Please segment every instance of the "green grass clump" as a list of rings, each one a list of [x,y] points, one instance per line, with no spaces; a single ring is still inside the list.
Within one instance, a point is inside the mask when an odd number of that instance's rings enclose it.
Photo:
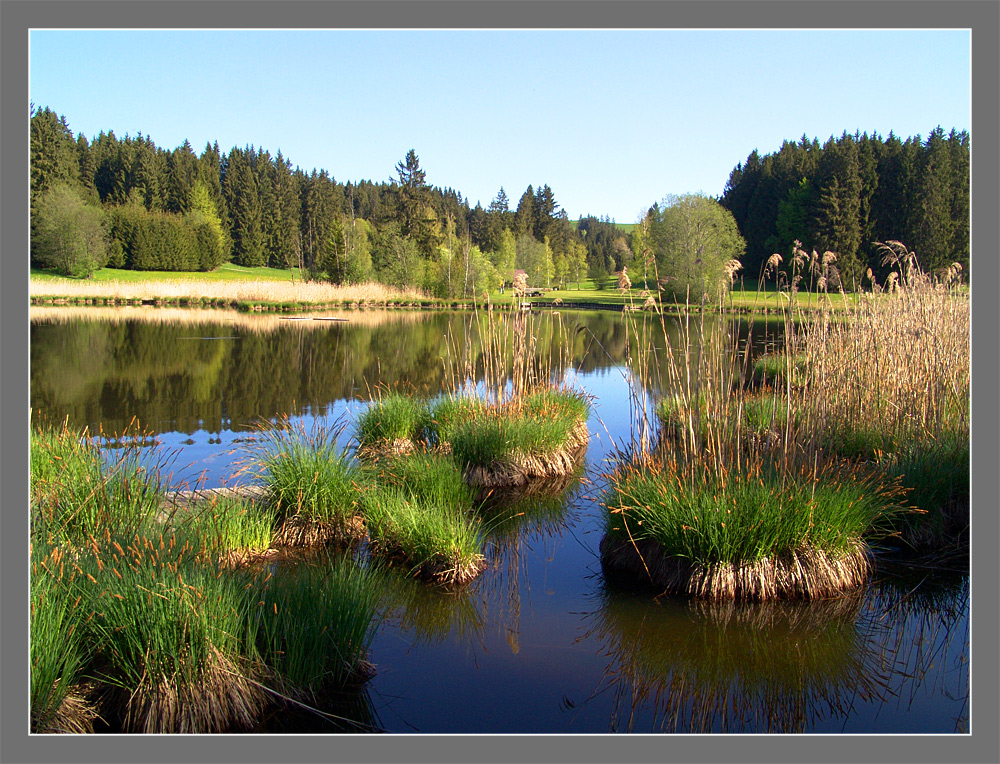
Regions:
[[[191,508],[190,523],[195,527],[207,546],[219,551],[262,552],[270,547],[277,520],[277,508],[272,505],[261,505],[234,497],[216,496],[208,500],[196,503]]]
[[[252,643],[250,611],[253,599],[247,575],[214,567],[192,535],[164,532],[117,538],[106,532],[101,540],[93,540],[81,562],[84,578],[92,584],[81,588],[90,611],[89,634],[100,657],[97,679],[116,689],[124,709],[121,723],[126,731],[157,733],[218,732],[254,724],[263,706],[264,696],[252,679],[255,655],[246,647]]]
[[[935,439],[908,442],[894,453],[884,455],[879,461],[879,466],[888,475],[897,479],[906,491],[906,503],[922,511],[918,514],[902,516],[900,526],[903,539],[909,544],[920,549],[943,546],[941,539],[955,539],[967,534],[970,481],[970,442],[967,435],[955,432],[947,432]]]
[[[706,472],[700,479],[683,479],[662,463],[640,467],[628,466],[614,480],[603,500],[608,509],[606,528],[609,537],[619,541],[652,541],[669,555],[700,564],[727,563],[751,563],[783,555],[808,547],[835,555],[848,551],[863,538],[888,532],[890,520],[898,510],[894,492],[859,470],[837,472],[831,469],[814,477],[807,474],[781,476],[777,470],[763,469],[747,475],[729,474],[724,481]]]
[[[334,431],[318,426],[307,432],[304,427],[281,426],[263,429],[254,459],[262,469],[262,479],[267,492],[268,504],[278,512],[279,521],[294,516],[310,522],[329,526],[334,529],[345,530],[355,517],[358,507],[359,468],[337,444]]]
[[[458,425],[452,437],[452,452],[459,463],[468,466],[488,467],[492,465],[509,463],[520,455],[545,453],[561,447],[566,443],[568,435],[563,422],[522,417],[513,419],[501,412],[491,412],[484,416]]]
[[[259,654],[277,677],[282,691],[296,697],[314,698],[323,691],[368,678],[372,670],[366,659],[367,651],[380,617],[380,582],[377,574],[348,560],[330,558],[325,563],[291,567],[283,566],[258,589],[255,629]]]
[[[372,478],[380,487],[404,490],[415,496],[441,507],[454,507],[465,511],[473,508],[476,493],[464,481],[461,470],[450,455],[431,452],[418,452],[392,458],[382,464]]]
[[[525,416],[538,419],[553,419],[572,424],[574,421],[586,420],[589,414],[590,406],[588,399],[584,394],[568,390],[550,388],[536,391],[525,396],[521,400],[521,405]]]
[[[84,631],[80,622],[80,598],[73,590],[74,571],[64,563],[65,552],[56,547],[35,543],[31,550],[30,629],[30,697],[31,729],[33,733],[59,732],[70,733],[92,732],[93,711],[80,695],[79,686],[85,663]]]
[[[805,380],[805,374],[807,366],[807,357],[803,354],[765,353],[757,358],[753,365],[753,374],[755,379],[763,383],[767,383],[774,387],[782,387],[788,382],[794,387],[801,385]]]
[[[429,419],[427,408],[423,402],[413,397],[400,393],[388,393],[372,403],[359,417],[356,436],[360,451],[372,448],[376,449],[386,444],[393,444],[399,441],[417,441],[422,439]]]
[[[407,566],[413,574],[443,584],[460,584],[472,579],[483,567],[482,540],[478,523],[470,518],[459,508],[449,503],[441,504],[432,496],[419,495],[406,488],[387,486],[367,492],[364,504],[364,515],[370,538],[373,554]]]
[[[462,424],[482,415],[486,408],[485,402],[480,398],[469,395],[446,395],[431,404],[429,411],[429,419],[427,427],[428,439],[431,444],[438,445],[450,442],[457,427]]]
[[[138,532],[154,517],[161,507],[165,494],[165,482],[161,474],[162,465],[155,462],[156,457],[136,443],[127,442],[103,455],[97,443],[85,433],[76,433],[65,427],[58,429],[32,429],[30,437],[31,456],[30,479],[30,509],[33,531],[52,539],[82,541],[106,528],[113,528],[121,532]]]

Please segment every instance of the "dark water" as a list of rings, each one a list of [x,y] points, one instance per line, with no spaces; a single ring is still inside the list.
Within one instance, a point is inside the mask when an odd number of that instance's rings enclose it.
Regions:
[[[628,371],[629,347],[652,341],[617,313],[568,313],[535,319],[536,352],[565,368],[569,380],[595,397],[585,479],[557,498],[527,500],[498,521],[487,551],[492,567],[461,593],[444,593],[397,575],[386,583],[390,617],[375,636],[369,656],[379,671],[363,692],[342,695],[322,710],[355,723],[285,713],[265,721],[260,731],[316,732],[383,730],[401,733],[561,733],[654,732],[961,733],[969,731],[969,589],[967,576],[882,568],[866,590],[853,597],[807,604],[710,606],[623,587],[602,574],[598,551],[603,522],[594,484],[615,444],[628,439],[633,419],[628,380],[648,377],[648,371]],[[172,457],[174,485],[227,483],[256,419],[289,415],[295,420],[345,426],[340,442],[347,444],[354,418],[379,386],[402,386],[421,394],[436,394],[455,372],[448,359],[468,351],[476,364],[479,338],[471,314],[354,313],[348,322],[290,321],[217,312],[178,312],[179,321],[165,321],[166,309],[92,310],[81,313],[34,309],[31,324],[31,403],[34,420],[63,421],[111,436],[128,428],[133,418]],[[775,328],[728,321],[708,328],[710,337],[737,335],[758,350],[781,335]]]

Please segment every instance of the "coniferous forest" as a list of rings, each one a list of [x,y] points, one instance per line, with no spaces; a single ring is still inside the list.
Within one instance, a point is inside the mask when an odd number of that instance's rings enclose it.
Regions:
[[[376,281],[396,287],[418,287],[438,297],[469,297],[510,281],[516,268],[524,270],[531,285],[571,288],[590,278],[601,289],[625,266],[639,278],[657,276],[708,283],[692,266],[722,270],[726,262],[739,258],[747,285],[755,285],[771,253],[789,254],[796,241],[805,249],[836,252],[843,289],[861,287],[866,268],[881,273],[875,241],[900,240],[917,253],[921,266],[930,272],[958,262],[968,275],[970,140],[968,133],[934,128],[927,138],[844,134],[839,139],[786,141],[776,153],[762,155],[756,150],[734,168],[720,199],[694,195],[667,198],[652,205],[644,220],[627,230],[606,217],[585,216],[572,223],[548,184],[527,187],[515,203],[502,186],[487,208],[469,203],[457,189],[430,185],[414,149],[395,164],[395,178],[340,182],[326,169],[303,170],[282,154],[252,145],[223,152],[216,141],[197,152],[188,141],[171,150],[159,147],[147,136],[102,132],[92,139],[73,133],[65,117],[33,105],[30,119],[31,265],[82,278],[101,267],[172,271],[208,271],[228,261],[242,266],[299,267],[307,277],[342,284]],[[695,239],[694,230],[711,229],[711,239]],[[704,220],[706,226],[686,226],[692,218]]]

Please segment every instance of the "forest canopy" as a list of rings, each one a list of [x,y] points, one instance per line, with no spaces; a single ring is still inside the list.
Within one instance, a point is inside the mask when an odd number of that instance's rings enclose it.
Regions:
[[[31,265],[82,278],[101,267],[174,271],[211,270],[223,263],[298,269],[308,278],[346,284],[369,281],[418,288],[441,298],[469,297],[512,281],[516,269],[525,271],[531,286],[571,288],[590,278],[599,288],[612,287],[626,268],[634,287],[653,286],[654,277],[676,290],[725,284],[719,269],[729,261],[740,260],[744,277],[755,284],[772,252],[789,253],[794,245],[837,252],[845,289],[855,288],[865,267],[880,271],[874,241],[901,240],[916,252],[922,266],[931,270],[957,262],[969,273],[969,134],[935,128],[927,139],[848,135],[819,144],[816,139],[785,143],[778,152],[761,156],[756,150],[735,167],[720,199],[697,195],[667,197],[629,230],[607,217],[583,216],[572,222],[548,184],[529,185],[514,203],[502,186],[486,208],[469,202],[456,189],[431,185],[414,148],[395,164],[389,179],[339,182],[327,169],[303,170],[281,154],[251,145],[223,151],[215,141],[197,152],[187,140],[172,151],[158,146],[146,135],[74,135],[65,117],[32,104],[30,120]]]

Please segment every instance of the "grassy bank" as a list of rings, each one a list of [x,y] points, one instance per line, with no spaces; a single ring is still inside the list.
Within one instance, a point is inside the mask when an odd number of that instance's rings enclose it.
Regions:
[[[660,308],[675,309],[679,305],[660,302],[655,282],[644,283],[638,280],[628,292],[622,292],[610,285],[600,290],[592,279],[541,290],[540,294],[521,297],[508,288],[466,298],[446,299],[433,298],[416,289],[396,289],[374,283],[340,287],[317,281],[304,281],[294,269],[248,268],[227,264],[209,272],[137,271],[102,269],[88,280],[69,279],[33,269],[29,280],[29,296],[32,304],[99,305],[143,304],[192,307],[232,307],[244,310],[295,311],[322,307],[373,306],[464,307],[491,305],[507,308],[526,301],[535,307],[556,309],[573,306],[619,310],[651,308],[650,297]],[[778,311],[789,307],[789,295],[773,289],[759,289],[738,283],[722,302],[725,309],[739,312]],[[802,309],[818,309],[825,305],[839,309],[853,303],[855,296],[804,294],[795,296],[795,303]],[[703,310],[697,296],[691,296],[697,310]],[[713,311],[719,307],[709,303],[704,309]]]

